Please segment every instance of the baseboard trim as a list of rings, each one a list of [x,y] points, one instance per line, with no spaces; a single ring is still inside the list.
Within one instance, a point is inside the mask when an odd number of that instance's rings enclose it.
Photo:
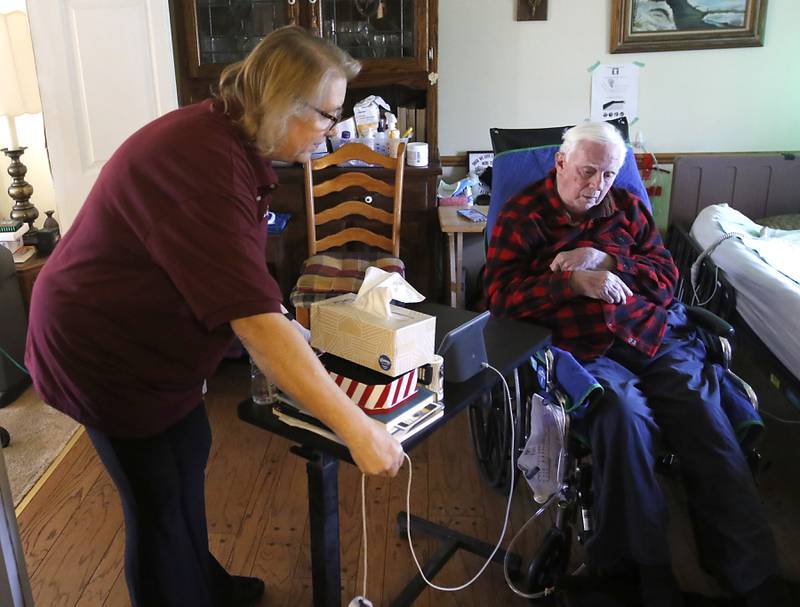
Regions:
[[[30,503],[41,488],[51,475],[84,433],[84,428],[81,424],[69,440],[55,459],[51,463],[42,475],[24,497],[15,509],[15,515],[18,518],[26,507]]]

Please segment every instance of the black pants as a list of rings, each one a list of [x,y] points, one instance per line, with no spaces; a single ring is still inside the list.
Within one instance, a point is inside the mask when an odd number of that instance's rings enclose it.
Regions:
[[[230,590],[231,578],[209,552],[204,495],[204,475],[211,444],[211,433],[204,404],[201,404],[176,424],[158,435],[139,439],[114,438],[88,427],[87,432],[118,490],[122,501],[126,532],[125,553],[125,574],[133,607],[222,607]]]

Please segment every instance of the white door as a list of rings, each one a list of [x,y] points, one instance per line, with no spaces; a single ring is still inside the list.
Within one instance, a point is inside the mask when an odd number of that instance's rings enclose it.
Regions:
[[[39,81],[46,135],[60,225],[64,231],[71,225],[105,161],[130,134],[148,122],[177,107],[177,91],[175,78],[168,4],[165,0],[28,0],[27,5]]]

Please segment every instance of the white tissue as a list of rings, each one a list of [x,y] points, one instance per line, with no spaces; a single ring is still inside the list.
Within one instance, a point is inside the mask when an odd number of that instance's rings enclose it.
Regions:
[[[371,265],[366,271],[364,280],[352,305],[357,308],[379,317],[388,319],[392,316],[390,304],[392,300],[408,303],[421,302],[426,298],[415,289],[399,274],[395,272],[387,272]]]

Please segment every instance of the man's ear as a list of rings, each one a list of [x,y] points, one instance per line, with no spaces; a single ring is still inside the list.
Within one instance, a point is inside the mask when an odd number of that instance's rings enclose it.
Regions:
[[[561,173],[564,169],[565,164],[566,160],[566,157],[564,153],[558,150],[555,155],[555,165],[557,173]]]

